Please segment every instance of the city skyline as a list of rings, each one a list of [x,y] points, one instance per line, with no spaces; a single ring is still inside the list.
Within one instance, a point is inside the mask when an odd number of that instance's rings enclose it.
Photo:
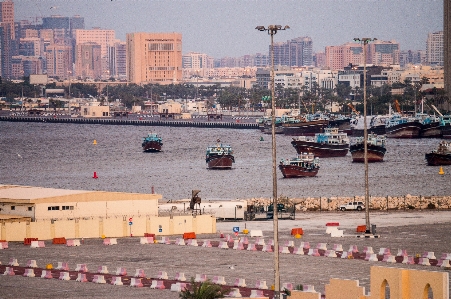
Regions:
[[[85,29],[96,27],[115,30],[117,38],[124,42],[126,33],[137,32],[175,32],[182,33],[183,45],[183,53],[200,52],[216,58],[231,56],[235,57],[258,53],[267,53],[270,39],[255,30],[256,26],[274,24],[289,25],[291,29],[278,34],[275,40],[281,43],[302,36],[308,36],[313,39],[313,52],[323,52],[326,46],[346,44],[356,37],[368,36],[388,41],[394,40],[400,44],[401,50],[425,50],[428,33],[443,30],[443,2],[432,0],[423,1],[389,0],[384,1],[366,0],[310,0],[300,1],[288,0],[282,1],[258,0],[179,1],[173,0],[162,1],[126,0],[82,0],[78,1],[46,0],[39,1],[23,0],[15,2],[15,21],[25,20],[34,21],[39,18],[55,15],[69,16],[80,15],[85,18]],[[303,17],[302,12],[309,12]],[[358,22],[365,19],[365,23]],[[121,17],[117,12],[123,13]]]

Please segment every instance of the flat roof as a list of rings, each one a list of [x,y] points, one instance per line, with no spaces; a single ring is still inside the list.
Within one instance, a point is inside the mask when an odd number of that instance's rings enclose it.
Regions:
[[[162,196],[159,194],[131,193],[121,192],[97,191],[79,190],[62,189],[15,185],[0,185],[0,203],[32,204],[54,202],[74,202],[97,201],[149,200],[159,200]]]
[[[18,186],[4,185],[0,185],[0,199],[16,199],[32,200],[44,198],[63,196],[80,194],[87,193],[92,193],[97,191],[72,190],[64,189],[47,188],[27,186]]]

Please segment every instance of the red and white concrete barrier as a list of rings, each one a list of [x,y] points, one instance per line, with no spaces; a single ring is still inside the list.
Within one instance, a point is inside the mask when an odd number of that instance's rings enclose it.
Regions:
[[[163,281],[159,280],[152,280],[150,288],[153,289],[165,289],[165,287]]]
[[[316,249],[321,250],[322,250],[326,251],[327,249],[327,243],[318,243]]]
[[[186,281],[186,278],[183,272],[177,272],[175,276],[175,280],[182,281]]]
[[[76,281],[79,282],[86,282],[88,281],[86,277],[86,274],[84,273],[78,273],[78,275]]]
[[[131,278],[130,287],[143,287],[142,280],[142,278]]]
[[[258,289],[267,290],[268,288],[268,287],[265,280],[257,280],[256,283],[255,287]]]
[[[127,274],[126,268],[120,267],[118,267],[116,271],[116,275],[124,276],[128,275]]]
[[[422,257],[430,259],[436,259],[434,252],[424,252],[422,256]]]
[[[210,240],[207,240],[203,241],[203,242],[201,247],[210,248],[212,247]]]
[[[234,243],[233,249],[238,250],[244,250],[244,244],[240,242],[238,241],[240,240],[235,240]]]
[[[293,254],[302,255],[304,255],[304,248],[302,247],[297,247],[293,249]]]
[[[41,278],[49,279],[53,279],[53,276],[51,270],[42,270]]]
[[[19,266],[19,265],[16,258],[10,258],[10,260],[8,264],[10,266]]]
[[[310,248],[307,255],[312,256],[320,256],[320,254],[317,248]]]
[[[70,277],[69,272],[67,272],[63,271],[65,272],[60,272],[59,277],[58,279],[61,280],[66,280],[66,281],[70,280]]]
[[[5,275],[13,276],[15,275],[14,270],[12,267],[6,267],[5,270],[6,271],[2,274]]]
[[[342,252],[343,250],[342,244],[334,244],[333,246],[333,250],[337,252],[338,250],[338,252]]]
[[[0,249],[8,249],[8,242],[0,242]]]
[[[404,264],[408,264],[411,265],[415,264],[414,259],[414,257],[412,256],[404,256],[403,259],[402,263]]]
[[[115,245],[119,244],[117,242],[117,238],[105,238],[103,241],[103,245]]]
[[[408,256],[407,251],[404,249],[398,249],[397,256],[403,256],[401,257]]]
[[[76,267],[75,271],[82,272],[88,272],[88,270],[86,264],[77,264]]]
[[[159,279],[163,280],[167,280],[168,278],[167,272],[163,271],[159,271],[157,277]]]
[[[263,298],[265,297],[263,293],[263,290],[258,290],[252,289],[254,290],[251,290],[250,298]]]
[[[35,277],[34,269],[25,269],[23,276],[26,277]]]
[[[226,284],[224,276],[214,276],[212,282],[212,283],[220,285],[226,285]]]
[[[98,269],[97,273],[102,274],[107,274],[109,273],[107,267],[108,266],[99,266]]]
[[[234,284],[235,287],[246,287],[246,283],[244,278],[236,278]]]
[[[74,239],[70,240],[67,240],[66,242],[66,246],[69,247],[81,246],[80,241],[79,239]]]
[[[301,242],[300,245],[300,247],[306,249],[310,249],[310,245],[309,242]]]
[[[25,267],[32,268],[37,268],[37,265],[36,260],[28,260],[27,262],[27,266]]]
[[[142,269],[136,269],[134,277],[140,278],[144,278],[145,276],[144,270]]]
[[[250,244],[248,244],[247,251],[257,251],[256,246],[256,244],[252,243]]]
[[[387,255],[391,254],[390,251],[390,249],[388,248],[382,248],[384,247],[380,248],[378,255]]]
[[[264,245],[262,249],[262,252],[273,252],[272,246],[270,245]]]
[[[123,277],[117,276],[113,276],[111,279],[111,284],[114,285],[118,285],[122,286],[123,285],[122,278]]]
[[[56,270],[69,271],[69,267],[67,262],[58,262],[58,266],[55,268]]]
[[[92,282],[94,283],[101,284],[106,284],[106,279],[105,281],[104,275],[96,275],[98,274],[94,275]]]
[[[153,244],[154,242],[154,241],[153,237],[141,237],[140,240],[140,244]]]
[[[279,246],[279,253],[289,254],[290,252],[288,247],[286,246]]]
[[[172,284],[171,283],[171,287],[170,290],[176,292],[180,292],[186,289],[186,285],[188,284],[184,283],[176,282],[178,283]]]
[[[44,241],[31,241],[30,248],[44,248],[45,246],[45,245]]]
[[[196,274],[195,279],[194,281],[197,282],[204,282],[208,279],[207,278],[205,274]]]

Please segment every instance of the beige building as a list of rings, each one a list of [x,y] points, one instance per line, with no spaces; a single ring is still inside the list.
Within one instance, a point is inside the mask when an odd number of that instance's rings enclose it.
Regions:
[[[83,79],[87,78],[94,79],[100,79],[102,76],[102,61],[101,46],[95,43],[85,43],[76,45],[76,76],[80,77]]]
[[[177,83],[182,80],[182,33],[130,33],[126,35],[127,51],[127,78],[129,82],[138,84],[155,83],[164,84]]]
[[[92,102],[87,105],[80,106],[81,116],[88,118],[91,117],[109,117],[110,115],[110,111],[109,106],[100,106],[100,102]]]
[[[54,238],[89,238],[142,236],[146,233],[153,233],[157,235],[167,235],[182,234],[186,232],[194,232],[198,234],[216,232],[216,218],[209,214],[192,216],[190,212],[172,211],[160,217],[158,209],[158,202],[163,196],[158,194],[146,194],[114,192],[74,190],[8,185],[0,185],[0,240],[13,241],[21,241],[27,238],[37,238],[41,240],[50,240]]]
[[[98,217],[116,217],[126,215],[141,215],[158,216],[158,200],[163,197],[158,194],[146,194],[113,192],[57,189],[37,187],[8,185],[0,185],[0,215],[9,217],[14,216],[31,218],[32,221],[56,219],[61,220],[68,219]]]
[[[54,77],[57,76],[63,78],[67,78],[72,70],[73,59],[72,58],[72,46],[54,44],[47,47],[46,50],[47,74]]]

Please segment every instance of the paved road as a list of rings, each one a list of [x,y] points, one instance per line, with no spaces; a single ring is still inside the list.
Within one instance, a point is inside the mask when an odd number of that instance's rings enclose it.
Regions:
[[[245,278],[248,286],[254,286],[257,279],[266,280],[268,285],[273,284],[273,257],[272,253],[170,245],[139,245],[139,238],[118,239],[118,246],[104,246],[101,239],[89,239],[80,247],[46,244],[46,248],[33,249],[20,243],[10,243],[9,249],[0,251],[0,260],[4,266],[13,257],[18,259],[19,264],[24,265],[28,259],[35,259],[39,268],[51,262],[55,267],[58,262],[68,262],[71,270],[75,269],[76,264],[86,263],[90,272],[94,272],[101,265],[107,266],[110,272],[115,272],[117,267],[125,267],[130,274],[139,268],[144,269],[147,277],[156,277],[158,271],[167,271],[169,278],[173,278],[177,272],[184,272],[187,278],[200,274],[206,274],[209,279],[216,275],[224,276],[227,283],[232,284],[236,278]],[[360,250],[365,246],[372,246],[376,252],[382,247],[390,248],[395,255],[398,248],[407,250],[408,255],[420,254],[426,251],[433,251],[439,258],[443,252],[451,252],[450,221],[451,211],[417,211],[409,212],[371,213],[371,222],[377,225],[377,232],[381,237],[371,239],[357,238],[354,232],[357,225],[364,224],[364,213],[351,212],[337,213],[304,213],[296,215],[297,220],[283,220],[279,222],[280,242],[295,240],[295,245],[307,240],[310,244],[325,243],[331,249],[334,244],[342,244],[345,251],[351,245],[357,245]],[[52,297],[81,298],[121,298],[144,297],[168,299],[178,298],[178,294],[167,290],[152,290],[148,288],[134,288],[123,286],[100,285],[92,283],[80,283],[73,281],[64,281],[0,275],[0,298],[47,298]],[[431,266],[392,264],[333,258],[302,256],[291,254],[280,254],[281,283],[288,282],[314,285],[316,290],[323,292],[330,278],[357,279],[369,291],[369,273],[371,265],[383,265],[406,268],[439,271],[448,271]],[[216,230],[232,234],[232,228],[236,226],[262,230],[266,240],[272,239],[272,220],[254,222],[219,222]],[[326,222],[340,222],[340,228],[345,230],[345,238],[332,238],[324,233]],[[301,239],[294,239],[289,235],[293,227],[302,227],[305,233]],[[207,239],[214,241],[220,241],[219,234],[198,236],[199,241]],[[171,236],[172,240],[180,236]]]

